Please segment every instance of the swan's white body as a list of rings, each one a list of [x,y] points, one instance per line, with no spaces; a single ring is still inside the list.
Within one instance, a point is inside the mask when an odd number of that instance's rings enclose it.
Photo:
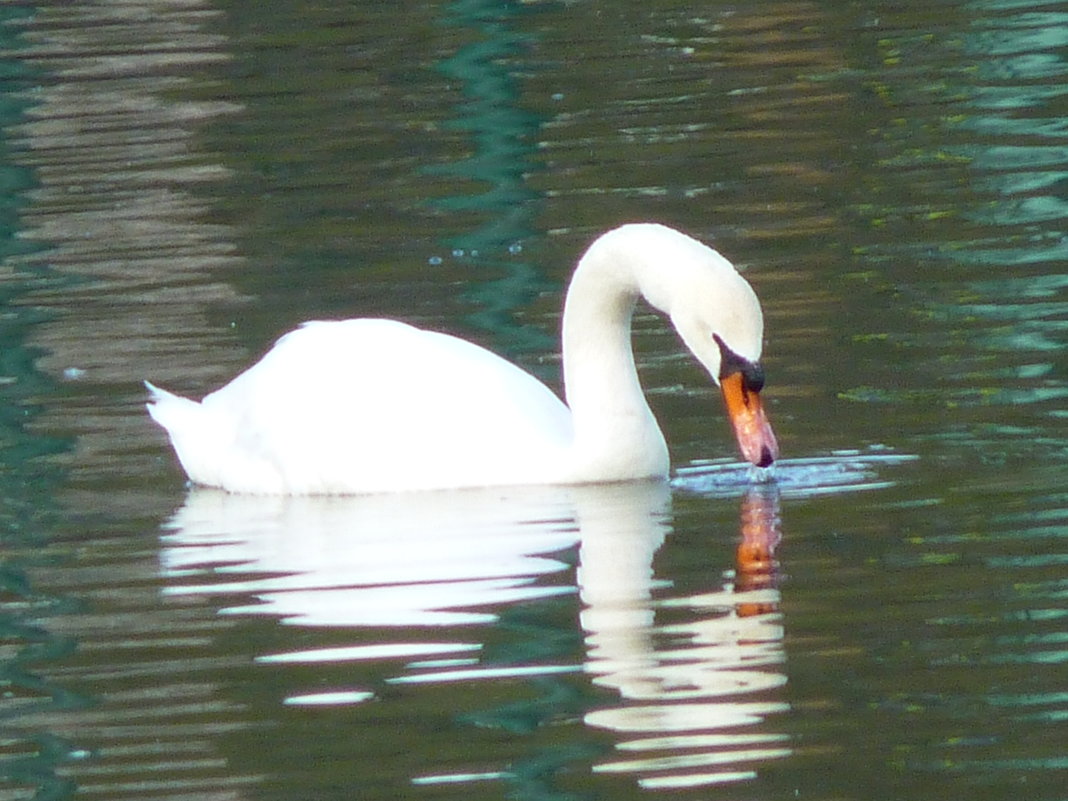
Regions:
[[[151,386],[150,415],[167,430],[182,465],[193,482],[237,492],[284,494],[363,493],[500,485],[593,483],[665,476],[669,465],[666,442],[638,383],[630,342],[630,320],[639,294],[670,317],[687,345],[718,384],[723,354],[714,334],[739,358],[754,365],[761,353],[762,315],[756,295],[725,258],[695,240],[662,225],[625,225],[598,238],[579,262],[567,296],[563,327],[564,376],[568,406],[533,376],[473,343],[390,320],[370,319],[309,323],[281,338],[261,361],[198,404]],[[756,446],[765,465],[776,455],[775,441],[763,417],[756,435],[771,439]]]

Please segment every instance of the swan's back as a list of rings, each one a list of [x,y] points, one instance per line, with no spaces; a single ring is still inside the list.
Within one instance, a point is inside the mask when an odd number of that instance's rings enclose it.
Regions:
[[[198,404],[154,389],[153,417],[168,430],[184,468],[193,482],[244,492],[349,493],[566,481],[566,476],[553,474],[568,463],[564,455],[571,442],[570,411],[547,387],[515,366],[473,343],[390,320],[363,319],[308,323],[280,339],[261,361]]]

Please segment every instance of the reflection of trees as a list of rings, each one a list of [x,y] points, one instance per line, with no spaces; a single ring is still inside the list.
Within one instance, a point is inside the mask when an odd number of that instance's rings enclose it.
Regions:
[[[66,401],[50,404],[48,426],[77,434],[76,466],[92,463],[97,471],[121,469],[111,455],[119,439],[125,448],[121,468],[133,472],[130,442],[159,443],[141,416],[102,407],[99,395],[85,401],[76,397],[79,386],[134,385],[139,377],[151,375],[166,385],[216,377],[234,355],[207,317],[209,305],[237,303],[233,289],[207,275],[237,262],[228,227],[208,220],[208,204],[196,194],[225,178],[228,171],[196,150],[196,134],[212,121],[240,109],[233,102],[178,100],[178,94],[196,85],[198,71],[227,59],[226,40],[201,27],[207,17],[173,4],[147,16],[138,4],[52,4],[20,23],[25,46],[19,55],[42,75],[32,106],[10,130],[12,159],[33,170],[35,182],[20,213],[20,236],[41,248],[19,259],[15,266],[47,275],[23,299],[55,318],[34,330],[33,344],[44,351],[38,364],[52,375],[81,379],[68,385]]]
[[[857,39],[882,62],[864,77],[876,102],[868,138],[874,143],[873,167],[865,172],[855,215],[866,222],[858,272],[900,296],[886,320],[873,320],[870,303],[845,304],[846,320],[861,347],[855,352],[880,366],[908,364],[880,383],[847,388],[841,396],[859,403],[902,407],[930,428],[925,437],[956,437],[983,460],[1008,457],[1028,463],[1062,447],[1041,435],[1068,395],[1063,379],[1065,331],[1068,203],[1065,199],[1065,45],[1068,41],[1068,17],[1035,6],[980,0],[946,8],[946,17],[918,27],[906,8],[881,16],[882,28]]]
[[[514,0],[459,0],[448,5],[444,21],[450,26],[475,32],[476,40],[460,48],[452,57],[438,64],[439,70],[460,84],[463,96],[447,126],[469,134],[474,151],[466,158],[428,171],[465,179],[465,184],[478,187],[478,191],[435,199],[434,206],[450,212],[473,212],[484,219],[474,229],[452,238],[450,245],[457,257],[477,263],[481,274],[465,294],[481,308],[472,318],[478,326],[506,335],[510,349],[545,349],[545,338],[532,330],[518,329],[512,315],[546,287],[538,269],[512,250],[533,234],[532,221],[537,194],[527,186],[527,175],[536,168],[531,156],[535,148],[542,118],[519,107],[519,91],[510,64],[530,36],[516,32],[510,25],[513,18],[530,11]]]

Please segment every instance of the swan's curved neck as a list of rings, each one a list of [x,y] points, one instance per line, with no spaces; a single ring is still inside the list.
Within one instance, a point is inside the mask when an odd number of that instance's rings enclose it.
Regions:
[[[580,478],[588,474],[591,480],[619,480],[666,474],[668,463],[667,445],[645,397],[636,372],[631,341],[631,321],[642,288],[643,259],[603,237],[589,249],[578,264],[566,297],[562,333],[564,382],[567,402],[572,412],[575,447],[575,466]]]

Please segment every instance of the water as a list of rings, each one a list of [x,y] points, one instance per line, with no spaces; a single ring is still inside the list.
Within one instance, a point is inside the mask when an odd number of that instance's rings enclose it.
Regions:
[[[0,6],[0,179],[0,538],[0,798],[233,799],[426,798],[874,798],[1065,799],[1067,442],[1065,434],[1065,59],[1068,19],[1058,5],[988,1],[930,4],[488,3],[435,4],[33,3]],[[768,405],[785,457],[769,477],[739,466],[715,394],[662,319],[642,314],[635,335],[643,377],[678,466],[671,485],[428,494],[413,498],[255,500],[187,490],[161,435],[144,415],[142,377],[191,396],[214,389],[300,320],[361,314],[393,316],[475,338],[556,385],[560,295],[575,256],[597,231],[634,219],[661,219],[713,242],[744,269],[766,306]]]

